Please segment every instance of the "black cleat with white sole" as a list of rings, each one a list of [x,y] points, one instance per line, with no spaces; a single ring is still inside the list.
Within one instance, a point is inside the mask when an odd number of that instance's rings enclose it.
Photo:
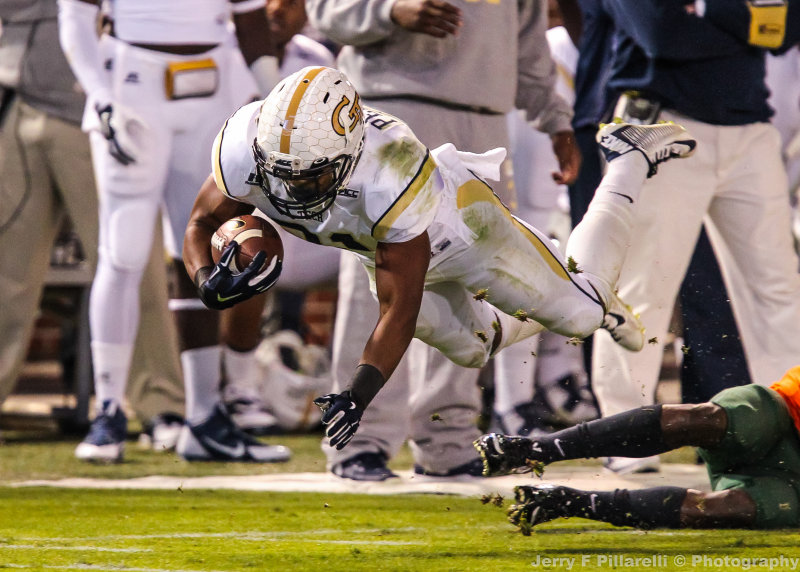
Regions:
[[[565,509],[571,502],[569,491],[566,487],[543,484],[531,486],[518,486],[514,489],[516,504],[509,507],[507,514],[510,522],[519,528],[523,534],[528,535],[533,527],[557,518],[571,516]]]
[[[491,433],[482,436],[473,443],[483,462],[483,476],[487,477],[531,472],[537,468],[538,462],[534,457],[533,445],[534,441],[528,438],[511,436],[495,433]]]
[[[255,462],[264,463],[289,461],[291,451],[285,446],[265,444],[238,428],[233,422],[223,404],[219,403],[210,417],[200,424],[192,425],[187,422],[182,429],[176,448],[178,455],[189,461]]]

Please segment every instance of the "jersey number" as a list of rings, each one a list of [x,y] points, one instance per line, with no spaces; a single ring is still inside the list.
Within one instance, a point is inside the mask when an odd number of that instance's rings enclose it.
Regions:
[[[348,250],[355,251],[370,252],[369,248],[363,245],[354,239],[352,235],[344,233],[334,233],[329,236],[331,241],[341,244]],[[314,244],[322,244],[318,236],[299,224],[295,224],[284,221],[278,222],[281,226],[295,230],[303,235],[303,239]]]

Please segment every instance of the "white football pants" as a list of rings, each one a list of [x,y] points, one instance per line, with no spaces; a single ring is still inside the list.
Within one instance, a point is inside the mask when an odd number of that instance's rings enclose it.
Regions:
[[[108,144],[97,131],[91,133],[92,153],[100,200],[99,259],[90,302],[90,318],[96,388],[100,396],[104,383],[113,388],[122,387],[130,365],[132,346],[139,323],[138,289],[152,243],[156,218],[162,209],[166,213],[164,231],[166,247],[173,258],[181,258],[184,233],[196,194],[210,171],[209,160],[213,140],[227,117],[241,104],[249,100],[251,92],[244,90],[238,93],[231,79],[241,61],[230,46],[220,46],[198,56],[181,56],[138,48],[120,41],[108,40],[113,61],[111,76],[114,100],[137,114],[143,125],[129,136],[136,142],[132,152],[137,162],[126,166],[121,164],[108,153]],[[165,87],[165,69],[172,62],[188,62],[209,58],[215,61],[219,76],[217,92],[211,96],[169,100]]]

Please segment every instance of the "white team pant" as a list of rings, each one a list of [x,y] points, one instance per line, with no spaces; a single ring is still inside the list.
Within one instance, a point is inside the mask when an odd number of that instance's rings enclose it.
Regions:
[[[800,276],[790,228],[790,209],[778,135],[773,126],[763,123],[741,126],[714,126],[666,112],[664,116],[685,126],[699,142],[693,157],[660,165],[658,174],[649,180],[643,188],[631,245],[618,282],[620,297],[640,313],[648,339],[655,338],[660,343],[648,343],[640,353],[628,352],[613,342],[604,331],[596,336],[593,360],[593,385],[604,416],[653,402],[662,359],[662,346],[675,300],[704,220],[725,278],[753,381],[765,385],[777,380],[800,357]]]
[[[92,132],[92,153],[100,196],[100,227],[98,272],[93,289],[90,315],[93,340],[114,343],[132,343],[138,322],[138,304],[135,297],[151,244],[156,217],[163,205],[166,213],[164,232],[167,249],[172,257],[180,259],[184,233],[196,194],[209,172],[210,152],[215,136],[241,96],[235,99],[228,89],[230,48],[221,46],[200,56],[179,56],[137,48],[121,42],[115,42],[113,65],[114,99],[134,110],[147,126],[137,137],[136,162],[125,167],[108,154],[107,143],[99,133]],[[220,78],[219,91],[211,97],[170,100],[166,98],[164,83],[165,66],[170,62],[210,58],[217,62]]]
[[[527,121],[522,111],[515,110],[506,115],[511,139],[511,152],[514,165],[514,179],[518,207],[515,214],[536,228],[543,230],[550,236],[556,235],[560,241],[559,248],[563,254],[570,229],[569,215],[560,208],[559,199],[565,195],[565,187],[556,183],[550,173],[560,170],[549,136],[534,129]],[[538,370],[537,381],[543,384],[548,384],[570,373],[584,372],[581,347],[568,343],[562,336],[546,331],[540,335],[511,346],[499,353],[494,360],[494,411],[500,415],[513,410],[515,406],[531,401],[534,394],[534,375]],[[540,338],[548,351],[539,353]]]
[[[118,380],[130,361],[129,347],[133,343],[139,322],[138,288],[152,243],[156,219],[162,208],[165,213],[164,236],[167,249],[172,257],[180,259],[184,233],[196,194],[210,171],[210,155],[214,138],[227,117],[240,105],[251,99],[249,89],[236,93],[232,80],[243,60],[231,47],[223,45],[197,56],[182,56],[138,48],[113,39],[105,39],[104,48],[113,58],[110,74],[114,101],[133,111],[141,120],[143,127],[130,134],[136,144],[132,151],[136,162],[125,167],[109,155],[107,143],[97,131],[91,132],[92,154],[100,201],[99,260],[90,302],[90,319],[96,380],[107,370]],[[209,58],[215,60],[219,76],[217,92],[211,96],[170,100],[165,91],[165,70],[171,62],[188,62]],[[87,118],[91,118],[92,110],[87,110]]]

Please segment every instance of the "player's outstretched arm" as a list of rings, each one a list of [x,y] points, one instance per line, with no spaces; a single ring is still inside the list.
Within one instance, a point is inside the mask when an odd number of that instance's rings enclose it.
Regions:
[[[376,252],[376,286],[380,310],[378,322],[364,349],[361,361],[345,390],[339,394],[329,394],[318,398],[314,401],[323,411],[322,421],[326,428],[326,434],[332,446],[341,449],[350,441],[357,430],[364,410],[378,392],[397,366],[413,337],[421,303],[425,279],[430,257],[430,244],[427,232],[409,241],[401,243],[380,243]]]
[[[425,279],[430,259],[430,243],[427,232],[409,241],[401,243],[380,243],[376,252],[376,287],[380,311],[378,322],[364,349],[361,362],[371,364],[378,368],[387,379],[392,374],[413,338],[423,293]]]
[[[726,411],[716,403],[698,404],[659,404],[632,409],[625,412],[584,423],[559,431],[532,439],[492,433],[481,437],[474,444],[484,462],[484,476],[492,476],[534,470],[538,467],[557,461],[582,458],[613,457],[630,457],[641,458],[659,454],[684,446],[712,448],[718,445],[725,435],[728,421]]]

